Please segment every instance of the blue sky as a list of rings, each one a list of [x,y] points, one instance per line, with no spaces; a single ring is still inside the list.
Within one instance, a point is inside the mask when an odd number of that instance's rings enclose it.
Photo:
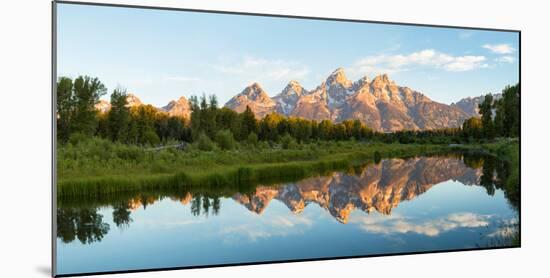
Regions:
[[[290,80],[298,80],[308,91],[321,84],[332,71],[343,66],[348,78],[354,81],[366,75],[372,78],[379,73],[386,73],[400,85],[418,90],[434,100],[448,104],[468,96],[476,96],[490,92],[498,92],[506,85],[518,82],[519,74],[518,33],[394,25],[215,14],[143,9],[120,8],[67,4],[58,4],[58,76],[90,75],[99,77],[109,90],[109,95],[118,85],[137,95],[146,103],[161,106],[178,97],[202,94],[216,94],[221,105],[253,82],[259,82],[271,97],[278,94]]]

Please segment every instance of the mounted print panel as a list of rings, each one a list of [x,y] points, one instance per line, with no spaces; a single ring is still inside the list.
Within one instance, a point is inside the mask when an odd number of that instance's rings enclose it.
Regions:
[[[54,276],[142,271],[437,252],[520,247],[520,31],[285,16],[66,2],[54,2],[53,116],[55,145],[53,230]]]

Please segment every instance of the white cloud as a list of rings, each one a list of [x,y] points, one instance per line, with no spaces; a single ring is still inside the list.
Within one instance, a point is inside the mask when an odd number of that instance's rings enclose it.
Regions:
[[[286,217],[282,216],[278,216],[272,219],[260,218],[255,221],[234,226],[227,226],[220,230],[219,233],[224,236],[224,242],[228,244],[241,241],[244,238],[253,241],[255,241],[271,237],[275,237],[286,236],[292,234],[301,234],[307,229],[312,227],[313,221],[309,218],[303,215],[299,216],[293,215],[289,215]]]
[[[478,68],[485,68],[489,65],[483,62],[487,59],[483,56],[461,56],[459,57],[454,57],[453,61],[444,65],[444,68],[449,71],[467,71],[472,70]]]
[[[503,63],[513,63],[516,59],[512,56],[505,55],[507,56],[502,56],[495,59],[495,61]]]
[[[474,56],[470,55],[462,56],[455,56],[437,51],[432,49],[423,50],[404,55],[403,54],[393,55],[381,55],[369,56],[359,60],[354,63],[351,68],[351,72],[358,75],[386,73],[392,73],[411,70],[420,67],[432,67],[454,72],[461,71],[467,71],[487,67],[485,56]]]
[[[511,45],[507,44],[483,44],[482,47],[491,51],[492,52],[500,54],[509,54],[514,52],[516,50]]]
[[[459,213],[450,214],[445,217],[416,223],[407,218],[397,215],[374,217],[374,215],[370,215],[350,221],[353,223],[358,223],[363,230],[367,232],[382,234],[409,233],[413,233],[422,234],[430,237],[439,235],[440,233],[459,228],[472,228],[488,226],[490,215],[480,215],[467,212]]]
[[[267,81],[278,81],[282,80],[285,81],[293,79],[301,79],[308,75],[310,71],[307,67],[297,62],[281,60],[272,60],[249,56],[235,61],[227,61],[218,64],[212,65],[214,69],[222,73],[239,75],[247,77],[252,80]]]

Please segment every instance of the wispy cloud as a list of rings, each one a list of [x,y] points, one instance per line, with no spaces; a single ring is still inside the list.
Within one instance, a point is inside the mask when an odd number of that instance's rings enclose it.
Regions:
[[[505,55],[507,56],[502,56],[495,59],[495,61],[503,63],[512,63],[516,61],[516,60],[517,59],[512,56]]]
[[[455,56],[431,49],[427,49],[407,54],[389,55],[384,54],[366,57],[355,62],[351,68],[352,72],[359,75],[367,74],[392,73],[411,70],[421,67],[429,67],[441,69],[454,72],[465,71],[488,67],[486,63],[486,57],[469,55],[461,56]]]
[[[245,76],[251,79],[273,81],[296,79],[300,79],[303,78],[311,72],[308,67],[298,62],[281,60],[273,60],[256,57],[248,56],[236,61],[226,61],[222,63],[210,65],[216,70],[222,73]]]
[[[270,220],[260,219],[256,222],[249,223],[225,227],[218,232],[225,237],[224,242],[227,243],[231,243],[234,241],[240,241],[243,237],[249,240],[254,241],[271,237],[284,236],[303,233],[305,229],[309,228],[313,225],[313,221],[309,218],[302,215],[302,216],[289,215],[288,217],[279,216]]]
[[[510,54],[514,52],[515,52],[516,49],[514,48],[509,44],[483,44],[482,47],[489,50],[494,53],[501,54]]]
[[[402,234],[407,233],[414,233],[421,234],[432,237],[444,232],[459,228],[472,228],[488,226],[490,215],[480,215],[467,212],[459,213],[450,214],[444,217],[425,221],[419,221],[415,222],[411,219],[397,215],[374,217],[371,215],[353,220],[353,222],[358,223],[363,230],[367,232],[382,234],[393,234],[398,233]]]

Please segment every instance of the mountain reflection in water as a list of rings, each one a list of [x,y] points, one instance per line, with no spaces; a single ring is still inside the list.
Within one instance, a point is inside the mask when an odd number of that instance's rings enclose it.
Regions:
[[[436,185],[449,180],[457,181],[465,185],[480,185],[485,187],[489,195],[494,194],[496,188],[501,188],[506,174],[504,164],[491,157],[454,155],[447,157],[422,157],[406,159],[385,159],[378,163],[349,169],[345,172],[335,172],[326,176],[308,178],[292,183],[269,185],[259,185],[251,192],[216,193],[210,192],[146,193],[109,198],[88,204],[77,201],[71,202],[66,200],[60,204],[57,210],[57,237],[67,244],[77,239],[84,244],[90,244],[101,240],[111,230],[109,224],[103,222],[103,216],[98,212],[100,208],[108,207],[112,208],[113,224],[122,229],[129,227],[133,221],[132,216],[133,211],[152,205],[166,197],[190,207],[191,214],[195,216],[207,215],[217,216],[221,209],[221,199],[232,199],[254,213],[260,215],[267,209],[272,200],[278,200],[296,214],[302,213],[307,206],[313,203],[324,209],[335,219],[342,223],[348,223],[351,214],[355,209],[369,213],[376,211],[383,215],[389,215],[402,201],[409,201],[426,192]]]
[[[277,186],[258,186],[254,195],[236,194],[233,198],[250,210],[260,214],[268,205],[272,198],[281,201],[293,212],[299,214],[308,204],[315,203],[327,210],[334,218],[343,223],[347,223],[351,210],[358,209],[368,212],[375,210],[387,215],[402,201],[410,200],[430,189],[433,185],[449,180],[456,180],[466,185],[478,184],[482,173],[480,169],[469,168],[463,161],[453,158],[431,157],[404,159],[387,159],[376,165],[369,165],[357,174],[353,173],[336,172],[329,176],[309,178],[298,182]]]

